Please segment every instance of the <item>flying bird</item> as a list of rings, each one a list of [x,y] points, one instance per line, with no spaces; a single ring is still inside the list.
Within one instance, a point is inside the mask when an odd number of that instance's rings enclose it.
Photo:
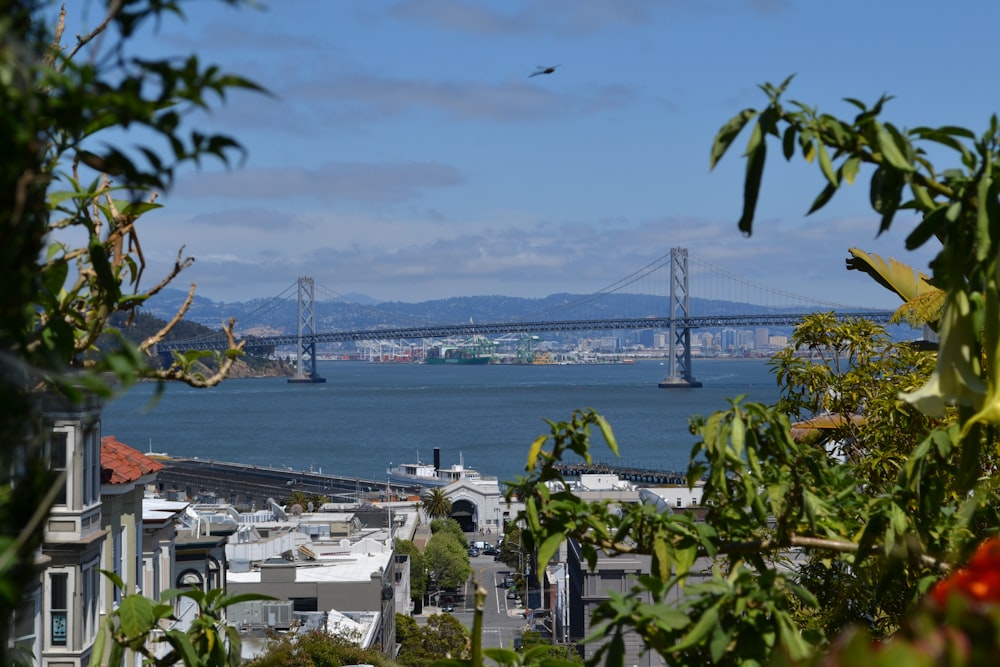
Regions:
[[[529,76],[529,78],[539,75],[545,74],[546,75],[551,74],[560,66],[558,65],[554,66],[538,66],[536,71]]]

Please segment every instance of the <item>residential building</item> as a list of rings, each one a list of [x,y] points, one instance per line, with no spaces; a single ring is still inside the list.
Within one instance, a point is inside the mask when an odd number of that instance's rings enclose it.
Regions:
[[[51,469],[60,474],[53,505],[45,521],[40,562],[42,566],[38,591],[27,601],[16,623],[18,644],[30,649],[38,666],[80,667],[88,665],[100,625],[103,601],[101,574],[103,550],[108,532],[102,524],[100,452],[100,401],[92,396],[74,404],[62,397],[51,395],[40,400],[46,436],[45,450]],[[29,613],[33,619],[33,636],[26,635]]]
[[[155,482],[155,473],[163,468],[163,464],[148,457],[137,450],[119,441],[113,436],[101,437],[101,524],[106,532],[102,569],[114,573],[121,581],[124,587],[119,587],[109,578],[103,578],[102,615],[119,606],[122,596],[143,591],[143,500],[146,485]]]

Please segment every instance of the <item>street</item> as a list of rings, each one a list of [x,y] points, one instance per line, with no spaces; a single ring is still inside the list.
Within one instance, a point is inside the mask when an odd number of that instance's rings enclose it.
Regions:
[[[503,577],[509,573],[513,574],[510,568],[502,562],[494,561],[492,555],[481,555],[469,558],[473,571],[472,577],[465,587],[454,595],[454,615],[467,627],[471,629],[473,623],[474,605],[474,581],[479,582],[486,591],[483,621],[483,648],[512,648],[514,638],[520,636],[527,626],[522,605],[523,590],[517,599],[508,599]],[[427,606],[423,610],[424,617],[439,612],[439,608]]]

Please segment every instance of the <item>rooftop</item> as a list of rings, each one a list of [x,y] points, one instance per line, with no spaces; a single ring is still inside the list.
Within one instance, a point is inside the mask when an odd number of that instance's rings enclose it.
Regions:
[[[137,450],[119,441],[113,436],[104,436],[101,440],[101,484],[125,484],[134,483],[146,475],[157,472],[163,468],[163,464],[148,457]]]

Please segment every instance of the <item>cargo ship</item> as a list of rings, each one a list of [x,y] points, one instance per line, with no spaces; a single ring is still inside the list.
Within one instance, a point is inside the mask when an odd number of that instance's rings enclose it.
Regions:
[[[454,346],[442,345],[428,349],[424,361],[428,364],[447,364],[480,365],[490,364],[493,357],[481,346]]]

